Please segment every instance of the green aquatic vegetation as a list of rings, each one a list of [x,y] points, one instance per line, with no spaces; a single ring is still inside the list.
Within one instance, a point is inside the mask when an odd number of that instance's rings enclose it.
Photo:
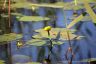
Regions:
[[[20,3],[11,4],[11,7],[12,9],[17,8],[21,8],[32,9],[33,11],[33,7],[36,9],[38,9],[38,7],[34,6],[30,6],[31,3],[27,2],[20,2],[22,3],[18,2]]]
[[[17,40],[18,39],[22,38],[22,35],[21,34],[11,33],[10,34],[6,34],[0,35],[0,44],[5,44],[9,43],[9,41]]]
[[[84,59],[80,61],[82,62],[91,62],[96,61],[96,58],[87,58],[89,59]]]
[[[21,59],[21,60],[25,58],[26,59],[30,59],[30,57],[25,55],[17,54],[16,54],[12,56],[12,59],[15,61],[17,61],[17,59]]]
[[[41,64],[43,63],[35,62],[29,62],[25,63],[15,63],[18,64]]]
[[[70,3],[60,2],[55,2],[57,3],[54,3],[50,4],[52,3],[47,3],[35,4],[31,3],[33,4],[30,4],[30,6],[34,6],[41,7],[45,7],[58,8],[63,8],[65,10],[77,10],[85,8],[81,5],[79,5],[75,6],[74,3]]]
[[[43,29],[36,30],[36,32],[40,32],[36,35],[33,36],[32,35],[33,39],[28,41],[26,44],[36,46],[44,46],[49,45],[51,44],[47,42],[50,42],[50,38],[52,41],[53,45],[59,45],[64,44],[64,41],[68,40],[67,33],[66,34],[66,29],[62,28],[52,28],[50,31],[50,37],[47,32]],[[73,40],[74,40],[75,37],[77,40],[78,40],[82,39],[83,36],[78,36],[71,33],[75,32],[75,30],[69,30],[70,35],[70,39]]]
[[[26,16],[22,14],[18,13],[12,13],[10,14],[17,17],[15,18],[19,21],[26,22],[38,21],[37,22],[44,20],[49,20],[51,19],[47,17],[37,16]],[[9,17],[9,15],[7,14],[2,14],[2,17]]]
[[[18,21],[25,22],[29,22],[36,21],[39,22],[37,21],[47,20],[51,20],[47,17],[37,16],[23,16],[18,18],[18,16],[16,17]]]
[[[20,16],[25,16],[23,14],[19,13],[10,13],[10,15],[22,17]],[[1,17],[6,18],[10,17],[9,16],[8,13],[6,14],[1,14]]]
[[[26,2],[18,2],[20,3],[11,4],[11,8],[28,8],[28,4],[30,3]]]
[[[85,21],[84,22],[92,21],[91,17],[89,16],[85,16],[84,18],[79,21],[83,21],[81,22]],[[73,17],[71,17],[67,19],[73,20],[77,17],[71,16]]]
[[[23,16],[23,14],[19,13],[14,13],[16,12],[12,13],[11,14],[11,15],[16,16]]]
[[[0,60],[0,64],[5,64],[5,61],[4,60]]]
[[[96,3],[96,0],[87,0],[87,2],[92,3]],[[84,2],[84,0],[78,0],[77,2],[79,3],[80,2]]]
[[[6,18],[10,17],[9,16],[8,14],[1,14],[1,17]]]

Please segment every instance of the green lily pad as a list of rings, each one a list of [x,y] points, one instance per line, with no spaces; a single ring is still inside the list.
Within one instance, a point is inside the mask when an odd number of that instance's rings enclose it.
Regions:
[[[0,35],[0,44],[6,44],[10,41],[11,41],[22,38],[22,35],[20,34],[11,33],[9,34]]]
[[[31,58],[29,56],[18,54],[16,54],[12,56],[13,59],[17,59],[24,58],[28,58],[26,59]]]
[[[52,41],[52,44],[55,45],[61,45],[65,43],[65,42],[56,41],[58,42]]]
[[[96,0],[85,0],[88,1],[90,3],[96,3]],[[77,3],[83,3],[85,1],[83,0],[78,0]]]
[[[18,3],[27,2],[27,0],[14,0],[15,3],[17,3],[20,2]]]
[[[8,18],[10,16],[7,14],[1,14],[1,17]]]
[[[33,40],[28,40],[30,41],[26,42],[27,45],[40,46],[46,46],[50,45],[50,41],[48,40],[36,39],[31,39]],[[64,42],[56,41],[58,42],[52,41],[52,44],[55,45],[59,45],[64,44]]]
[[[61,28],[51,28],[50,33],[52,31],[53,32],[57,32],[61,31],[62,32],[66,32],[67,30],[72,33],[76,32],[76,30],[75,29],[71,29]],[[43,32],[41,31],[45,32],[47,32],[43,29],[34,30],[37,32]]]
[[[31,6],[44,7],[59,8],[63,8],[65,10],[72,10],[75,9],[73,10],[83,9],[84,7],[82,5],[80,6],[81,5],[75,6],[73,2],[73,4],[68,2],[69,3],[61,2],[57,2],[53,4],[47,3],[35,4],[33,3],[29,5]]]
[[[31,3],[25,2],[17,2],[19,3],[11,4],[11,8],[29,8],[29,4]]]
[[[25,16],[23,14],[19,13],[11,13],[11,15],[16,16],[20,16],[18,17],[23,16]],[[9,15],[7,14],[1,14],[1,16],[5,18],[9,17]]]
[[[41,64],[43,63],[35,62],[30,62],[26,63],[15,63],[18,64]]]
[[[27,22],[38,21],[36,22],[40,21],[45,20],[50,20],[50,19],[46,17],[36,16],[24,16],[16,19],[23,22]]]
[[[30,39],[27,43],[26,41],[26,44],[36,46],[45,46],[50,45],[50,39],[52,40],[52,44],[55,45],[59,45],[64,44],[67,39],[68,41],[68,36],[66,30],[68,29],[60,28],[62,29],[58,28],[52,28],[50,31],[50,37],[48,35],[47,31],[45,31],[42,29],[36,30],[36,32],[40,32],[39,33],[31,37],[36,38],[31,40]],[[75,39],[79,40],[85,36],[79,36],[71,33],[73,33],[76,31],[74,29],[73,32],[71,30],[67,30],[69,31],[70,40],[74,40]],[[58,39],[56,40],[58,41],[55,40],[57,37],[57,35],[61,37]],[[61,33],[60,34],[60,35],[57,34]]]
[[[30,62],[28,61],[32,58],[30,56],[18,54],[16,54],[12,56],[12,61],[15,63],[17,63],[23,60],[23,61],[28,62]]]
[[[4,60],[0,60],[0,64],[5,64],[5,61]]]
[[[84,38],[84,36],[80,36],[70,33],[69,32],[70,40],[74,40],[74,38],[77,40],[79,40],[83,38]],[[31,37],[35,38],[49,38],[48,34],[43,32],[41,35],[41,33],[33,36]],[[64,33],[61,32],[60,36],[60,40],[61,40],[65,41],[69,39],[68,38],[67,32],[62,32]],[[53,34],[49,37],[55,39],[57,35],[55,32],[55,35]]]
[[[22,16],[24,14],[18,13],[11,13],[11,15],[16,16]]]
[[[54,39],[54,37],[55,39],[59,31],[60,33],[60,39],[64,40],[68,40],[68,38],[67,31],[68,31],[70,38],[70,40],[72,40],[76,37],[78,38],[75,39],[79,39],[78,40],[82,38],[84,36],[79,36],[77,37],[77,35],[73,34],[76,30],[75,30],[70,29],[72,30],[68,29],[64,28],[66,29],[62,28],[52,28],[50,31],[50,37]],[[35,31],[40,33],[31,37],[35,38],[49,38],[47,31],[46,31],[42,29],[38,29],[40,30],[35,30]]]
[[[96,61],[96,58],[88,58],[90,59],[84,59],[80,61],[82,62],[89,62]]]
[[[68,30],[69,33],[73,33],[77,30],[72,29],[60,28],[52,28],[50,31],[51,38],[56,38],[56,36],[60,30],[61,32],[62,33],[68,33],[66,31]],[[39,32],[39,34],[37,35],[32,36],[35,38],[41,38],[45,37],[48,38],[49,37],[47,31],[46,31],[43,29],[39,29],[34,31]]]
[[[22,3],[18,2],[14,4],[11,4],[11,8],[13,9],[14,8],[21,8],[32,9],[32,11],[34,7],[34,9],[38,9],[38,7],[36,6],[30,6],[31,3],[29,2],[20,2]]]
[[[43,40],[35,39],[31,39],[33,40],[28,40],[30,41],[26,42],[26,44],[36,46],[42,46],[46,44],[47,43]]]
[[[80,20],[83,21],[85,22],[86,21],[92,21],[91,17],[89,16],[84,16],[84,18]],[[72,16],[74,17],[68,18],[71,20],[75,19],[77,17]]]

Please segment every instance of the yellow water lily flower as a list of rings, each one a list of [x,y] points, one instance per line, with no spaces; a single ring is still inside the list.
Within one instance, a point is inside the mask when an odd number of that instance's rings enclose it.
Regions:
[[[50,26],[48,26],[43,29],[46,31],[50,31],[52,27]]]

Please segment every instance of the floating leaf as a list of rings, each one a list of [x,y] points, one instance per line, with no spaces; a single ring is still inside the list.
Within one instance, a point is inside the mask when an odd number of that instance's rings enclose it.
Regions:
[[[29,5],[31,6],[44,7],[59,8],[63,8],[65,10],[74,10],[72,9],[76,10],[84,8],[81,4],[81,6],[77,5],[79,6],[72,5],[75,3],[71,3],[67,2],[69,3],[61,2],[55,2],[57,3],[52,4],[54,3],[51,4],[47,3],[35,4],[33,3]]]
[[[64,33],[68,34],[67,33],[66,31],[68,30],[65,28],[52,28],[50,31],[51,38],[56,38],[57,35],[60,30],[61,34]],[[48,32],[42,29],[38,29],[40,30],[35,30],[35,31],[40,33],[37,35],[32,36],[35,38],[45,38],[43,37],[48,38],[49,38],[48,34],[46,33]],[[69,34],[70,33],[73,33],[77,30],[72,29],[68,29]]]
[[[70,29],[62,28],[51,28],[50,32],[57,32],[61,31],[62,32],[66,32],[67,30],[71,33],[73,33],[77,30],[73,29]],[[45,32],[47,32],[42,29],[39,29],[34,31],[39,32],[43,32],[41,31]]]
[[[11,4],[11,8],[29,8],[29,4],[31,3],[25,2],[18,2],[20,3]]]
[[[45,20],[50,20],[50,19],[46,17],[36,16],[23,16],[19,18],[16,19],[23,22],[27,22],[38,21],[36,22],[40,21]]]
[[[84,59],[80,61],[82,62],[89,62],[96,61],[96,58],[88,58],[90,59]]]
[[[1,14],[1,17],[8,18],[10,16],[7,14]]]
[[[17,3],[20,2],[18,3],[27,2],[27,0],[14,0],[15,3]]]
[[[88,3],[96,3],[96,0],[87,0]],[[84,0],[79,0],[76,2],[80,3],[78,2],[83,2],[84,4]]]
[[[37,35],[31,36],[36,39],[28,40],[30,41],[26,42],[26,44],[36,46],[42,46],[51,45],[50,42],[50,40],[52,41],[52,45],[59,45],[64,44],[65,41],[68,40],[68,35],[66,31],[67,30],[69,31],[70,40],[74,40],[75,39],[79,40],[84,36],[78,36],[74,34],[72,34],[71,30],[70,30],[62,28],[61,29],[59,28],[52,28],[50,31],[50,38],[49,37],[47,31],[46,31],[42,29],[37,30],[35,31],[39,32]],[[73,30],[73,32],[74,32],[74,31]]]
[[[0,60],[0,64],[5,64],[5,61],[4,60]]]
[[[26,42],[27,45],[40,46],[46,46],[50,45],[50,40],[49,39],[45,40],[41,39],[31,39],[33,40],[28,40],[30,41]],[[52,40],[52,44],[55,45],[60,45],[64,43],[64,40],[63,42],[59,41]]]
[[[11,15],[18,16],[22,16],[22,14],[20,13],[11,13]]]
[[[18,16],[25,16],[23,14],[19,13],[11,13],[11,15]],[[10,16],[7,14],[1,14],[2,17],[8,18]]]
[[[6,44],[10,41],[11,41],[22,38],[22,35],[21,34],[11,33],[9,34],[0,35],[0,42],[3,42],[1,43],[0,44]]]
[[[26,63],[15,63],[18,64],[41,64],[43,63],[35,62],[30,62]]]
[[[36,46],[42,46],[46,44],[46,41],[37,39],[31,39],[33,40],[29,40],[26,44]]]
[[[23,55],[19,54],[16,54],[12,56],[12,61],[18,63],[19,62],[23,62],[21,61],[25,62],[29,62],[30,58],[31,60],[30,56]]]

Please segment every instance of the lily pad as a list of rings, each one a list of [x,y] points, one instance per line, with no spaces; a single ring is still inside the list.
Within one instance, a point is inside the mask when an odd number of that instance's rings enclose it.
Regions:
[[[9,34],[0,35],[0,41],[1,43],[0,44],[6,44],[10,41],[16,40],[22,38],[22,35],[21,34],[11,33]]]
[[[11,13],[11,15],[16,16],[22,16],[24,14],[18,13]]]
[[[11,13],[11,15],[19,17],[18,16],[20,17],[25,15],[22,15],[24,14],[19,13]],[[7,14],[1,14],[2,17],[7,18],[10,16]]]
[[[8,18],[10,16],[7,14],[1,14],[1,17]]]
[[[66,30],[67,32],[67,29],[69,33],[73,33],[77,30],[72,29],[60,28],[52,28],[50,31],[51,38],[56,38],[57,35],[59,31],[62,33],[66,33],[67,34]],[[45,37],[48,38],[49,37],[47,31],[46,31],[43,29],[39,29],[34,31],[39,32],[39,34],[37,35],[32,36],[35,38],[41,38]]]
[[[11,8],[28,8],[29,6],[28,7],[29,3],[27,2],[18,2],[20,3],[11,4]]]
[[[20,2],[18,3],[27,2],[27,0],[14,0],[15,3],[17,3]]]
[[[68,2],[69,3],[61,2],[57,2],[53,4],[47,3],[35,4],[33,3],[29,5],[31,6],[44,7],[59,8],[63,8],[65,10],[74,10],[72,9],[76,10],[85,8],[81,5],[75,6],[73,2],[73,4]]]
[[[5,64],[5,61],[4,60],[0,60],[0,64]]]
[[[31,39],[33,40],[28,40],[30,41],[26,42],[27,45],[40,46],[46,46],[50,45],[50,40],[49,39],[45,40],[41,39]],[[52,40],[52,44],[55,45],[59,45],[64,44],[64,40],[63,42]]]
[[[77,37],[77,35],[71,33],[73,33],[77,30],[72,29],[74,30],[70,29],[72,30],[68,29],[65,28],[66,29],[62,28],[52,28],[50,31],[50,37],[54,39],[54,37],[55,39],[59,31],[60,33],[60,39],[64,40],[68,40],[68,38],[67,31],[68,31],[70,38],[70,40],[72,40],[76,37]],[[35,30],[35,31],[40,33],[31,37],[35,38],[49,38],[47,31],[42,30],[44,29],[38,29],[40,30]],[[75,39],[81,39],[79,38],[83,36],[78,36],[78,38]]]
[[[18,64],[41,64],[43,63],[35,62],[30,62],[26,63],[15,63]]]
[[[36,22],[40,21],[45,20],[50,20],[50,19],[46,17],[36,16],[24,16],[16,19],[23,22],[27,22],[38,21]]]
[[[84,59],[80,61],[82,62],[89,62],[96,61],[96,58],[88,58],[90,59]]]
[[[13,63],[14,62],[16,63],[21,62],[29,62],[30,58],[31,60],[30,56],[23,55],[19,54],[16,54],[12,56]]]
[[[33,40],[28,40],[30,41],[26,42],[26,44],[36,46],[42,46],[46,44],[47,43],[43,40],[35,39],[31,39]]]
[[[42,33],[41,33],[37,35],[31,36],[34,38],[49,38],[48,34],[44,32]],[[74,40],[75,39],[79,40],[83,38],[84,38],[84,36],[80,36],[70,33],[69,32],[70,40]],[[60,35],[60,40],[64,40],[63,41],[69,40],[68,37],[68,36],[67,32],[61,32]],[[52,33],[50,37],[54,39],[55,39],[57,35],[58,34],[54,32],[53,35]],[[54,36],[54,34],[55,34],[55,35]]]
[[[31,3],[29,2],[18,2],[14,4],[11,4],[11,8],[13,9],[14,8],[23,8],[30,9],[34,9],[32,8],[38,9],[38,7],[36,6],[30,6]]]
[[[77,30],[73,29],[61,28],[51,28],[50,32],[57,32],[61,31],[62,32],[66,32],[67,30],[72,33],[77,32],[75,31]],[[41,31],[45,32],[47,32],[43,29],[34,30],[37,32],[43,32]]]
[[[84,16],[84,18],[80,20],[83,21],[85,22],[86,21],[92,21],[91,17],[89,16]],[[72,16],[74,17],[72,17],[68,19],[73,20],[77,17]]]
[[[47,31],[45,31],[42,29],[36,30],[38,33],[39,31],[39,33],[31,37],[36,38],[31,40],[30,39],[27,43],[26,41],[26,44],[36,46],[42,46],[51,45],[50,42],[51,39],[53,45],[59,45],[64,44],[67,39],[68,41],[68,35],[66,31],[66,29],[60,28],[62,29],[58,28],[52,28],[50,31],[50,35],[49,37]],[[78,36],[74,34],[72,34],[71,30],[67,30],[69,31],[70,40],[74,40],[75,39],[79,40],[85,36]],[[73,32],[74,32],[74,31],[73,30]]]
[[[96,3],[96,0],[85,0],[88,1],[90,3]],[[85,1],[83,0],[78,0],[77,3],[83,3]]]

